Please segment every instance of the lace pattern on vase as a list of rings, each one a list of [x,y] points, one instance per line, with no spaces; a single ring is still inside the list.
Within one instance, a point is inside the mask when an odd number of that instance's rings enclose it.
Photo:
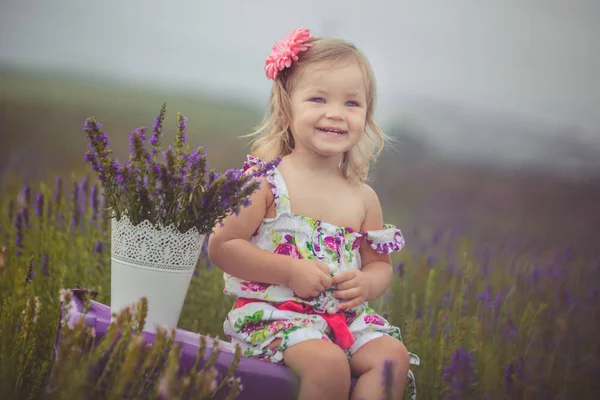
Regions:
[[[111,255],[114,260],[135,265],[135,266],[161,270],[186,272],[194,269],[199,258],[205,235],[200,235],[195,227],[184,233],[180,233],[173,224],[166,227],[155,227],[147,219],[134,227],[127,216],[123,215],[119,221],[112,219],[111,245]]]

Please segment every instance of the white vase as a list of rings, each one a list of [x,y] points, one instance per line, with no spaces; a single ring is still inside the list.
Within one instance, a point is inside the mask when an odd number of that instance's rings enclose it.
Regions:
[[[134,227],[127,216],[122,216],[120,220],[112,219],[111,246],[111,313],[117,313],[124,308],[136,303],[142,296],[148,299],[148,312],[144,330],[155,333],[158,326],[176,328],[191,279],[198,261],[205,236],[198,233],[197,228],[181,233],[172,225],[166,227],[155,227],[147,219]]]

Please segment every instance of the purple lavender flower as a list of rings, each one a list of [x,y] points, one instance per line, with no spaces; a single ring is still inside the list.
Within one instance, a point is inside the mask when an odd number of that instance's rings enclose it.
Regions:
[[[128,170],[126,165],[121,165],[119,169],[116,171],[116,175],[115,177],[118,184],[122,187],[126,185],[127,181],[128,174]]]
[[[71,197],[73,208],[72,212],[71,227],[72,232],[79,226],[80,220],[79,199],[79,182],[74,182]]]
[[[146,127],[140,127],[142,128],[137,128],[130,133],[129,141],[130,149],[130,161],[134,161],[141,162],[146,161],[151,159],[151,157],[147,150],[144,146],[144,141],[146,140],[145,131]]]
[[[159,142],[159,138],[157,134],[154,134],[151,138],[149,142],[152,146],[158,146]],[[155,155],[158,151],[158,150],[153,148],[153,152]]]
[[[86,213],[86,204],[88,200],[89,188],[89,183],[87,175],[84,175],[79,185],[80,189],[80,195],[79,199],[78,204],[80,215],[82,215]]]
[[[9,200],[7,210],[7,214],[8,220],[12,220],[14,217],[15,207],[14,202],[13,200]]]
[[[516,398],[521,396],[517,392],[517,388],[515,384],[518,384],[525,381],[524,357],[518,356],[516,360],[509,362],[506,367],[504,373],[504,379],[505,393],[510,396]]]
[[[490,300],[491,288],[490,284],[488,283],[485,290],[477,295],[477,302],[481,302],[485,306],[487,306]]]
[[[16,256],[18,257],[21,253],[21,249],[23,249],[23,218],[22,213],[18,212],[15,217],[14,223],[15,231],[14,229],[15,238]]]
[[[187,125],[186,123],[188,119],[187,117],[183,116],[181,116],[178,121],[178,128],[180,129],[181,133],[181,141],[184,143],[186,143],[187,139],[187,134],[186,134],[183,132],[187,129]]]
[[[49,265],[49,256],[46,254],[44,254],[42,258],[41,270],[42,270],[44,276],[49,276],[50,272],[49,271],[51,267]]]
[[[448,339],[451,331],[454,325],[452,321],[449,324],[448,321],[448,316],[447,313],[444,317],[444,325],[445,323],[444,335],[445,339]]]
[[[451,307],[450,296],[450,291],[447,291],[443,297],[442,300],[442,305],[441,303],[442,308],[449,308]]]
[[[101,130],[101,125],[93,118],[88,118],[85,122],[84,129],[89,140],[89,150],[85,158],[87,162],[91,164],[91,168],[97,173],[98,177],[102,183],[108,185],[108,188],[112,189],[112,182],[110,182],[108,178],[115,173],[116,166],[114,161],[110,159],[111,152],[108,137],[105,132]]]
[[[155,163],[155,164],[152,165],[151,169],[152,173],[157,181],[160,181],[161,175],[161,170],[160,165]]]
[[[510,317],[508,317],[504,329],[504,338],[508,341],[515,341],[518,337],[518,324]]]
[[[494,300],[490,305],[491,308],[496,310],[500,310],[500,308],[503,303],[503,296],[501,292],[497,292]]]
[[[481,266],[482,274],[483,278],[487,278],[489,273],[489,268],[490,262],[489,257],[488,255],[482,263],[482,268]]]
[[[431,324],[430,327],[429,332],[429,336],[430,340],[435,340],[435,335],[437,331],[437,326],[436,328],[435,324]]]
[[[95,120],[91,119],[87,119],[84,123],[84,129],[87,130],[96,130],[94,129],[100,130],[103,128],[102,127],[101,123]]]
[[[34,266],[33,259],[33,255],[30,259],[28,267],[28,272],[26,278],[26,284],[30,285],[35,276]]]
[[[155,118],[155,123],[153,127],[153,134],[149,142],[152,147],[152,156],[156,155],[158,152],[158,146],[160,143],[160,138],[162,134],[163,124],[164,119],[166,111],[166,103],[163,103],[159,114]]]
[[[130,132],[129,139],[129,154],[131,158],[134,158],[135,156],[136,136],[139,135],[140,130],[141,129],[137,128]]]
[[[206,235],[201,248],[200,257],[202,259],[207,259],[208,257],[208,248],[209,236],[211,235]]]
[[[82,178],[80,184],[80,186],[82,193],[87,193],[89,189],[89,180],[87,174],[84,174]]]
[[[536,266],[534,266],[531,270],[531,271],[529,275],[529,285],[532,290],[537,284],[542,274],[540,268]]]
[[[36,199],[36,216],[41,217],[43,217],[44,199],[43,194],[40,192],[38,192]]]
[[[99,203],[98,194],[98,189],[97,185],[93,185],[90,192],[90,197],[89,197],[91,212],[92,210],[90,217],[90,223],[92,223],[97,220],[98,214],[98,207]]]
[[[27,207],[22,207],[21,211],[23,226],[28,228],[30,227],[29,220],[29,211]]]
[[[505,390],[506,394],[510,395],[512,391],[513,387],[513,383],[514,367],[512,362],[511,362],[507,364],[507,365],[504,372],[504,376]]]
[[[99,255],[103,252],[104,248],[103,243],[99,240],[98,240],[94,243],[93,250],[93,254],[95,255]]]
[[[62,180],[59,176],[55,177],[55,183],[53,193],[53,199],[54,203],[58,205],[60,201],[62,194]]]
[[[455,399],[461,399],[466,398],[477,381],[477,377],[474,369],[475,357],[462,347],[458,347],[452,356],[449,364],[443,367],[443,379],[448,385],[448,397],[444,398]]]
[[[102,183],[106,183],[107,175],[104,167],[98,158],[98,155],[92,145],[91,143],[90,146],[93,149],[89,151],[84,155],[84,160],[91,165],[91,170],[97,173],[98,178]]]
[[[22,191],[23,201],[26,207],[27,207],[30,205],[31,201],[31,190],[29,186],[28,185],[24,185]]]
[[[422,319],[423,315],[423,308],[420,306],[418,306],[415,311],[415,319]]]

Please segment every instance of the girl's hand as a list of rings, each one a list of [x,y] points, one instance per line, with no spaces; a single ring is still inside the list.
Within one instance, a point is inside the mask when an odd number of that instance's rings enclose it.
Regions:
[[[370,285],[366,274],[360,270],[356,269],[352,269],[340,273],[332,278],[333,285],[337,286],[333,296],[340,299],[349,300],[339,304],[339,309],[349,309],[363,304],[367,299],[369,297]]]
[[[332,286],[332,280],[329,274],[329,267],[326,265],[313,260],[303,259],[293,259],[290,264],[286,286],[290,287],[298,297],[305,298],[310,298],[318,296],[322,292]]]

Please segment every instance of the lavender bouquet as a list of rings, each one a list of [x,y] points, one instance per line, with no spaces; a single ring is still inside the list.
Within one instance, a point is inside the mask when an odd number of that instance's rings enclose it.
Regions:
[[[243,174],[241,170],[230,169],[223,173],[208,170],[209,165],[203,148],[199,147],[191,153],[187,144],[186,124],[187,118],[178,112],[174,149],[170,146],[162,154],[164,160],[159,160],[160,146],[167,103],[163,103],[161,110],[155,120],[151,137],[146,146],[147,127],[137,128],[130,133],[130,155],[127,163],[122,164],[112,158],[107,134],[102,130],[101,124],[92,117],[86,120],[84,130],[89,140],[90,150],[85,154],[85,159],[96,173],[102,186],[111,213],[118,221],[125,214],[134,226],[145,220],[158,227],[174,226],[181,234],[195,227],[200,235],[211,233],[214,226],[232,213],[238,214],[242,207],[247,207],[250,203],[249,196],[260,186],[256,178],[264,174],[278,162],[276,161],[256,170],[251,174]]]

